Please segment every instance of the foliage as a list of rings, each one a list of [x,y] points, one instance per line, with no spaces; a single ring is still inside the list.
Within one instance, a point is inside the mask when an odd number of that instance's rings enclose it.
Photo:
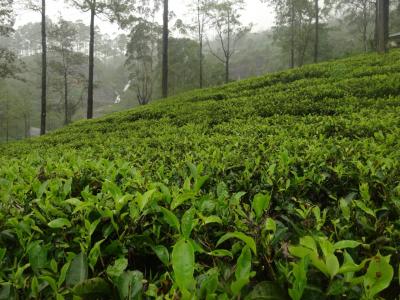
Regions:
[[[19,67],[17,64],[17,58],[14,52],[7,48],[2,45],[0,47],[0,80],[6,78],[11,77],[15,77],[18,71]],[[13,32],[14,19],[13,10],[13,0],[0,0],[0,37],[9,37]]]
[[[0,145],[0,298],[11,299],[31,298],[82,299],[291,299],[395,299],[399,296],[400,194],[400,130],[400,51],[394,51],[387,55],[364,55],[241,81],[217,88],[190,92],[146,106],[91,121],[78,122],[44,137]]]

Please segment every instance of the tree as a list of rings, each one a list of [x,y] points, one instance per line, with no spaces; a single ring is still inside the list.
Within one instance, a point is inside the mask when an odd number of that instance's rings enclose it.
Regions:
[[[354,33],[358,35],[361,34],[360,39],[362,43],[362,48],[364,52],[368,51],[370,47],[370,43],[369,42],[373,24],[374,22],[374,17],[376,8],[376,4],[370,0],[339,0],[337,8],[344,12],[344,18],[348,25],[354,27],[355,29]]]
[[[86,12],[90,11],[89,46],[89,60],[88,83],[87,106],[87,119],[93,119],[94,95],[94,74],[95,36],[95,16],[103,12],[107,4],[99,0],[71,0],[74,5],[80,9]]]
[[[74,43],[78,38],[78,31],[74,23],[60,19],[58,23],[53,25],[50,29],[49,33],[50,43],[50,49],[55,56],[50,63],[50,66],[53,71],[62,78],[61,83],[62,88],[57,85],[57,89],[62,91],[64,116],[64,126],[70,123],[73,115],[77,108],[79,102],[73,103],[70,100],[70,78],[74,78],[75,85],[79,85],[79,83],[84,81],[85,77],[80,70],[80,67],[84,62],[85,57],[80,53],[74,52]]]
[[[169,44],[170,51],[169,66],[169,90],[171,95],[186,91],[198,87],[199,77],[198,67],[199,63],[198,50],[198,43],[192,39],[186,38],[171,38]],[[207,67],[207,77],[211,77],[212,74],[209,74],[211,70]]]
[[[149,11],[146,18],[138,18],[131,30],[127,47],[127,59],[126,64],[130,70],[131,87],[135,89],[138,101],[140,105],[145,105],[149,103],[153,94],[155,71],[155,65],[156,65],[158,42],[161,36],[161,28],[155,21],[155,14],[158,9],[156,5],[154,9]]]
[[[274,29],[275,33],[275,38],[283,49],[288,51],[290,54],[289,64],[290,68],[294,68],[296,64],[300,66],[305,63],[306,55],[309,46],[313,40],[312,33],[314,27],[315,29],[314,52],[314,57],[319,55],[318,51],[319,47],[320,17],[320,13],[321,11],[318,4],[318,11],[316,11],[316,2],[308,0],[261,0],[273,6],[276,14],[276,24]],[[313,21],[316,17],[318,13],[318,25],[315,21],[315,28],[313,25]]]
[[[376,21],[377,21],[376,25],[377,47],[377,51],[381,53],[383,53],[387,52],[388,48],[389,26],[389,0],[377,0],[376,9],[377,9],[376,14]]]
[[[0,0],[0,37],[9,37],[14,31],[13,29],[14,21],[12,5],[13,5],[13,0]],[[0,80],[9,77],[14,77],[16,73],[17,69],[16,64],[17,58],[14,52],[10,51],[7,47],[0,45]]]
[[[203,72],[204,58],[203,50],[205,31],[205,27],[208,21],[208,16],[207,12],[210,6],[211,0],[195,0],[193,4],[192,3],[191,8],[195,13],[194,24],[195,24],[192,30],[196,32],[199,51],[198,49],[199,71],[199,87],[203,89],[204,81],[204,76]]]
[[[42,0],[41,11],[41,18],[42,16],[41,25],[42,48],[42,81],[41,110],[41,135],[44,135],[46,132],[46,125],[47,103],[47,47],[46,24],[46,1]]]
[[[87,118],[89,119],[93,118],[94,92],[94,67],[95,45],[95,17],[100,14],[106,15],[111,22],[117,22],[123,28],[130,19],[129,13],[133,8],[135,4],[135,1],[125,0],[115,0],[111,1],[107,0],[70,0],[73,4],[73,5],[86,12],[89,11],[90,13],[89,54],[88,96],[87,99]],[[142,2],[146,2],[148,0],[141,0]]]
[[[164,98],[168,97],[168,52],[169,30],[169,15],[168,0],[163,0],[163,22],[162,53],[162,97]]]
[[[314,50],[314,63],[316,63],[318,62],[319,52],[319,27],[320,15],[319,0],[314,0],[315,6],[314,5],[315,9],[315,31]]]
[[[42,51],[41,60],[41,68],[42,66],[41,75],[41,107],[40,128],[40,134],[43,135],[46,133],[46,128],[47,106],[47,34],[46,30],[47,26],[46,21],[46,0],[30,0],[28,3],[29,8],[40,13],[41,17],[41,53]]]
[[[209,47],[212,54],[225,65],[225,81],[227,84],[230,80],[230,62],[233,55],[235,54],[237,42],[247,33],[251,30],[251,26],[243,26],[240,20],[240,11],[243,11],[244,0],[215,0],[209,5],[208,14],[212,25],[215,29],[217,35],[217,39],[220,45],[220,49],[222,50],[222,55],[212,49],[212,47],[209,41],[208,42]]]

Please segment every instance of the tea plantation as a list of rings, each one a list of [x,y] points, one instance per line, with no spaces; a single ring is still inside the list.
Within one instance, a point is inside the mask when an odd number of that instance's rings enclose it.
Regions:
[[[217,88],[191,92],[146,106],[95,120],[79,122],[43,137],[0,146],[0,299],[329,299],[400,299],[400,51],[393,51],[387,55],[363,55],[237,82]]]

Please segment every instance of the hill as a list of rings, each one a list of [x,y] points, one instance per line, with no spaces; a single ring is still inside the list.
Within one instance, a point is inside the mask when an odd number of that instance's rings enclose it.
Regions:
[[[400,293],[399,279],[400,249],[400,51],[394,51],[384,56],[370,54],[315,65],[237,82],[217,88],[190,92],[146,106],[90,121],[82,121],[42,137],[0,146],[0,299],[43,298],[71,299],[72,294],[87,299],[317,299],[396,299]]]

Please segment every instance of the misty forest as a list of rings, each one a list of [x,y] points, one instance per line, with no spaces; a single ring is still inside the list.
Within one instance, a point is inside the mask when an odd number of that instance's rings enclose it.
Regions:
[[[55,4],[49,0],[0,0],[0,299],[116,299],[250,300],[375,299],[400,300],[400,0],[186,0],[67,0],[58,2],[69,9],[56,16],[49,13]],[[265,24],[256,24],[244,13],[256,3],[265,9]],[[176,3],[181,2],[183,10],[173,11]]]

